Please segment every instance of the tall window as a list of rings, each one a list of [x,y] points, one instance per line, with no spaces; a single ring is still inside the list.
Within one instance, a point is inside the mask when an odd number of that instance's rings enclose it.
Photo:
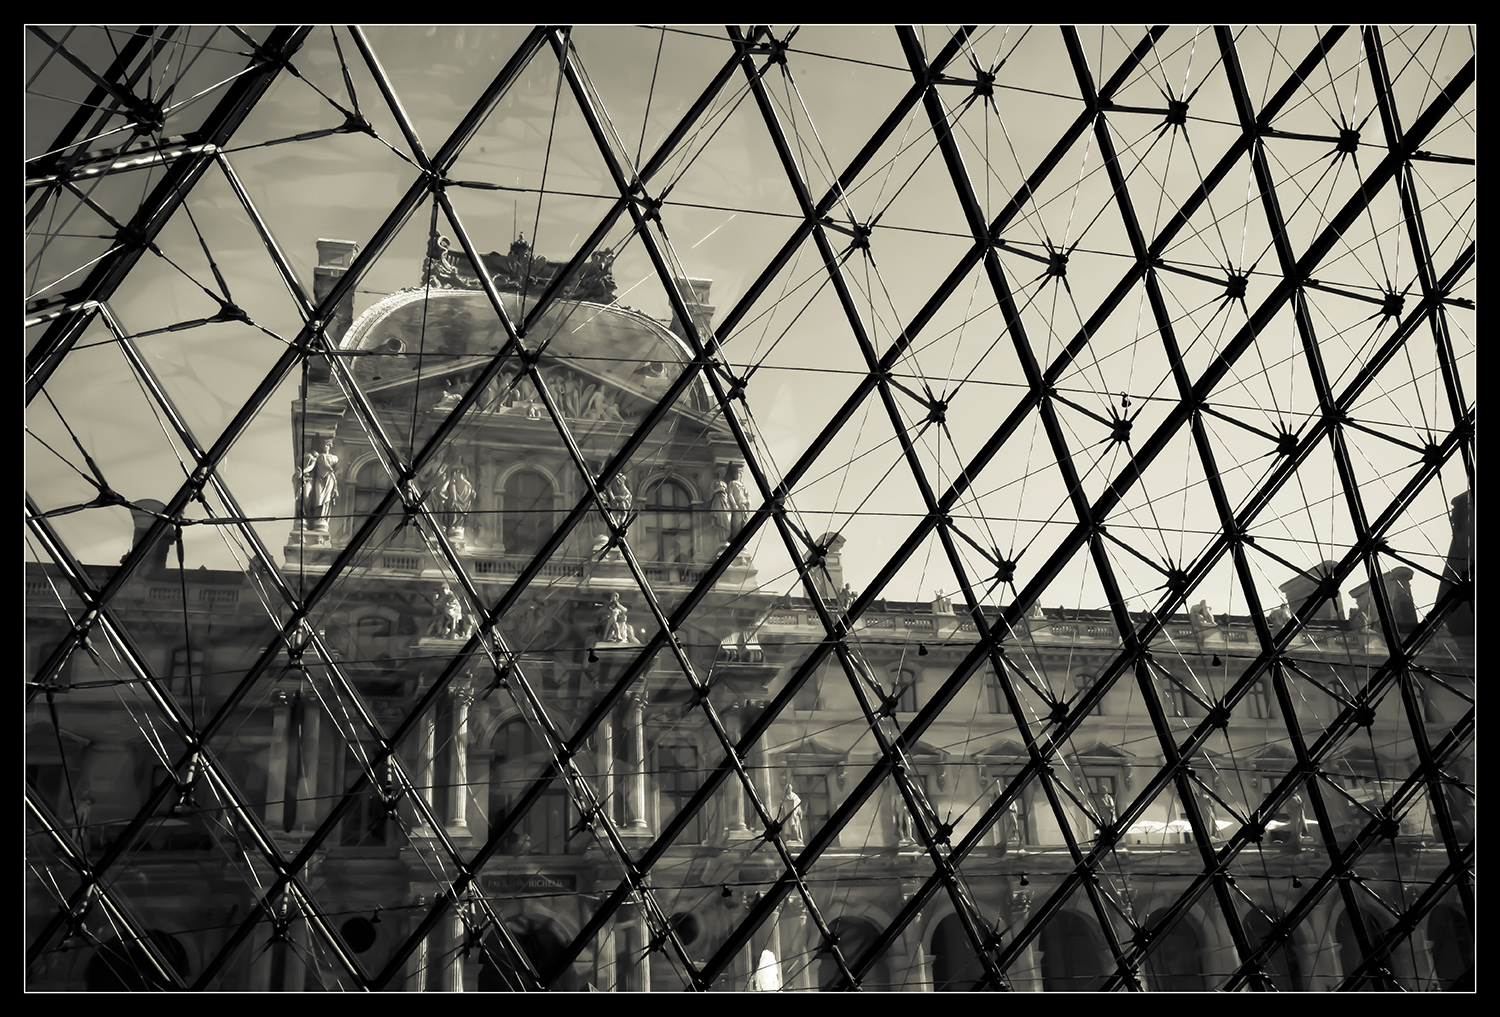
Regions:
[[[346,813],[342,821],[340,833],[340,845],[347,847],[372,847],[385,845],[388,815],[382,802],[380,791],[371,782],[358,798],[354,807]],[[374,746],[346,745],[339,785],[341,789],[350,786],[375,756]],[[378,772],[375,776],[383,781],[383,775]]]
[[[502,726],[494,737],[490,781],[490,818],[492,823],[499,823],[546,764],[549,757],[545,745],[523,720],[516,719]],[[554,778],[540,801],[533,805],[522,821],[505,842],[504,851],[510,854],[565,854],[571,818],[570,799],[565,783],[559,778]]]
[[[197,649],[189,650],[185,647],[173,649],[169,677],[169,688],[176,695],[188,696],[190,692],[201,692],[205,665],[205,655],[203,650]]]
[[[367,516],[372,512],[392,486],[390,476],[378,460],[371,460],[362,465],[356,472],[347,510],[350,516],[344,521],[346,534],[350,537],[361,528]],[[420,546],[420,534],[409,527],[397,544],[392,544],[391,539],[399,522],[399,512],[386,515],[372,542],[365,545],[377,547],[406,546]]]
[[[662,827],[666,825],[690,799],[699,787],[700,779],[697,748],[689,745],[661,745],[657,747],[659,779],[659,811]],[[684,843],[698,843],[702,842],[701,811],[694,815],[678,837],[678,841]]]
[[[1072,680],[1075,691],[1075,703],[1079,701],[1086,692],[1091,689],[1095,681],[1095,677],[1087,674],[1079,674],[1074,676]],[[1104,703],[1104,698],[1100,697],[1096,702],[1090,713],[1096,716],[1101,716],[1105,714]]]
[[[1260,679],[1254,685],[1244,700],[1250,717],[1254,719],[1268,719],[1272,717],[1271,698],[1269,683],[1266,679]]]
[[[989,712],[995,714],[1005,714],[1009,712],[1009,706],[1000,679],[992,673],[986,681]]]
[[[356,648],[353,663],[382,667],[389,667],[393,665],[391,657],[391,638],[394,634],[394,625],[390,619],[377,615],[366,615],[359,618],[355,626],[356,638]]]
[[[687,564],[693,561],[693,520],[691,496],[683,486],[673,481],[665,480],[653,485],[647,496],[642,519],[642,561],[672,564]]]
[[[834,763],[830,760],[804,757],[793,761],[790,767],[789,777],[801,800],[802,827],[805,839],[813,837],[826,822],[832,811],[832,798],[828,784],[833,776]],[[775,796],[779,808],[782,798],[783,787]]]
[[[911,668],[901,668],[895,675],[896,693],[899,697],[898,711],[905,713],[916,713],[920,706],[918,696],[918,672]]]
[[[991,837],[998,846],[1003,840],[1008,846],[1025,845],[1036,843],[1031,806],[1037,783],[1034,779],[1014,800],[1015,810],[1008,810],[1015,824],[1015,831],[1011,833],[1007,820],[1003,817],[993,826]],[[998,798],[1019,770],[1019,764],[1014,768],[995,775],[992,771],[990,791],[992,798]]]
[[[502,537],[505,550],[513,554],[534,554],[552,536],[554,499],[551,481],[538,471],[526,469],[514,472],[506,480],[503,487],[503,514]]]

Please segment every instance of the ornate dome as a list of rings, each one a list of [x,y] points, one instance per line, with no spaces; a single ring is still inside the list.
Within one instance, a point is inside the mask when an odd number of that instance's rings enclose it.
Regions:
[[[630,420],[656,403],[693,356],[684,341],[654,318],[628,308],[582,301],[555,300],[527,330],[523,338],[528,348],[542,351],[541,368],[565,363],[573,370],[616,389],[621,415]],[[389,353],[415,372],[419,368],[424,381],[473,367],[475,357],[490,357],[504,345],[505,333],[485,293],[480,290],[418,287],[397,292],[377,302],[357,318],[340,341],[340,349]],[[707,415],[714,404],[701,378],[690,387],[679,409]],[[412,376],[382,365],[381,376],[371,387],[378,389],[409,383]],[[514,324],[522,321],[522,298],[518,293],[500,293],[507,316]],[[368,378],[375,372],[374,364],[359,373]]]

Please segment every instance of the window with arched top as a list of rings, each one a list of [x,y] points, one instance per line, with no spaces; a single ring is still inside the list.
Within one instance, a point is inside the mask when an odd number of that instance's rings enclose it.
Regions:
[[[392,483],[390,476],[378,459],[369,459],[356,470],[350,490],[345,527],[346,537],[352,537],[363,525],[367,517],[391,489]],[[391,547],[399,520],[399,513],[393,513],[386,516],[372,542],[366,546]],[[420,532],[409,526],[394,546],[411,546],[412,541],[420,542]]]
[[[1258,949],[1265,941],[1274,941],[1274,945],[1262,963],[1262,967],[1277,991],[1306,991],[1307,983],[1298,940],[1301,934],[1295,931],[1289,937],[1282,931],[1275,929],[1271,917],[1258,909],[1249,913],[1244,919],[1243,926],[1248,941],[1252,949]]]
[[[1039,940],[1044,991],[1091,991],[1097,989],[1115,968],[1108,956],[1108,947],[1094,922],[1074,911],[1063,909],[1053,914],[1044,925]]]
[[[1149,988],[1159,992],[1197,992],[1210,990],[1204,972],[1204,941],[1197,925],[1192,919],[1185,917],[1180,919],[1164,934],[1157,938],[1147,956],[1145,965]],[[1151,913],[1145,924],[1152,927],[1164,917],[1163,911]]]
[[[866,919],[854,917],[839,917],[830,922],[830,930],[836,938],[839,950],[847,964],[851,964],[873,945],[879,934],[875,925]],[[860,987],[867,991],[888,991],[902,987],[893,978],[892,968],[887,954],[882,954],[860,979]],[[843,983],[843,971],[825,942],[817,952],[819,991],[830,991]]]
[[[512,554],[535,554],[552,535],[554,527],[554,489],[551,480],[540,471],[529,469],[521,469],[511,473],[504,479],[501,491],[502,539],[505,551]]]
[[[964,929],[958,915],[949,915],[939,922],[932,938],[930,954],[934,991],[971,991],[984,982],[986,974],[984,964]]]
[[[503,822],[510,809],[547,765],[551,757],[545,742],[524,720],[517,718],[502,725],[493,738],[489,788],[490,820],[492,824]],[[567,852],[571,818],[571,804],[565,781],[555,778],[502,844],[502,852],[513,855],[540,854],[562,854]],[[586,837],[575,841],[580,850],[585,845]]]
[[[639,557],[643,562],[682,565],[692,563],[694,553],[692,496],[684,486],[672,480],[663,480],[648,488],[641,518],[641,544]]]

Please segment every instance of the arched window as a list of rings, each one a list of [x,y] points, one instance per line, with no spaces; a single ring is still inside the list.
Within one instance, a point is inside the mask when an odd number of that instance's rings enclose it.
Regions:
[[[533,554],[541,548],[551,536],[553,531],[554,492],[552,482],[538,470],[524,469],[512,472],[504,482],[502,493],[502,539],[506,552],[513,554]]]
[[[670,480],[664,480],[649,488],[642,516],[642,544],[640,557],[642,561],[670,564],[690,564],[693,559],[693,516],[691,495],[682,485]]]
[[[549,967],[553,959],[566,948],[568,938],[552,923],[542,918],[506,923],[512,939],[530,961],[533,968],[539,970]],[[484,940],[477,988],[482,992],[523,991],[529,987],[530,980],[494,934]],[[583,988],[570,964],[549,987],[553,991],[578,991]]]
[[[509,809],[524,793],[527,787],[541,772],[550,756],[544,743],[521,718],[502,725],[492,740],[493,754],[490,771],[490,821],[496,823],[502,821]],[[511,855],[536,854],[564,854],[567,850],[571,818],[570,798],[562,779],[553,780],[539,802],[535,803],[504,843],[502,850]],[[582,846],[586,840],[580,837],[576,843]]]
[[[1203,969],[1202,939],[1197,929],[1187,918],[1183,918],[1153,944],[1145,964],[1149,987],[1154,991],[1167,992],[1208,991]],[[1163,915],[1159,912],[1149,916],[1145,924],[1150,927],[1159,921]]]
[[[1261,965],[1277,991],[1303,991],[1307,989],[1306,980],[1295,944],[1295,931],[1291,939],[1281,938]],[[1259,947],[1272,934],[1272,920],[1262,912],[1253,910],[1245,919],[1244,928],[1251,948]]]
[[[1444,904],[1434,908],[1427,922],[1427,935],[1432,947],[1433,973],[1441,991],[1473,991],[1475,987],[1475,966],[1474,940],[1472,929],[1460,909]]]
[[[1034,798],[1038,792],[1039,782],[1033,778],[1013,801],[1014,807],[1007,810],[991,829],[990,842],[1006,850],[1038,843],[1033,818]],[[998,799],[1025,764],[1025,760],[1018,757],[995,760],[993,756],[983,764],[984,780],[989,796],[980,803],[987,808],[992,801]]]
[[[858,918],[837,918],[830,925],[830,930],[837,938],[839,949],[846,963],[853,964],[872,945],[880,932],[870,921]],[[862,988],[867,991],[888,991],[900,988],[893,980],[887,956],[881,955],[860,980]],[[842,971],[826,944],[817,951],[819,991],[829,991],[842,982]]]
[[[1106,963],[1106,945],[1101,934],[1091,921],[1072,911],[1062,910],[1055,913],[1043,928],[1040,939],[1042,952],[1041,967],[1045,991],[1088,991],[1097,989],[1114,966],[1112,962]]]
[[[390,477],[378,459],[372,459],[365,463],[356,471],[349,498],[345,528],[346,539],[352,537],[363,525],[367,516],[373,511],[392,486]],[[388,547],[399,520],[398,514],[393,513],[386,516],[372,541],[365,546],[373,547]],[[420,535],[408,527],[408,533],[401,539],[405,545],[413,539],[420,540]]]
[[[972,991],[986,975],[984,966],[967,935],[957,915],[949,915],[939,923],[932,939],[932,970],[935,991]]]
[[[1093,686],[1096,680],[1095,676],[1080,672],[1072,677],[1074,692],[1073,703],[1078,703],[1082,698]],[[1102,717],[1105,713],[1105,697],[1100,697],[1095,703],[1089,714]]]
[[[663,744],[656,747],[659,799],[659,811],[661,827],[665,827],[698,790],[702,780],[696,746],[681,744]],[[702,811],[692,817],[677,838],[678,843],[702,843]]]

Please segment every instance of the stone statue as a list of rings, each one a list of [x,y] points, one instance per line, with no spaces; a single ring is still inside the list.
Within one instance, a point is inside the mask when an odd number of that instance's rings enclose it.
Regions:
[[[1205,599],[1190,609],[1190,621],[1195,633],[1218,625]]]
[[[750,497],[741,477],[741,469],[738,463],[730,462],[728,466],[725,480],[731,515],[731,524],[732,532],[737,532],[748,523],[752,510]]]
[[[599,636],[601,642],[612,643],[632,642],[632,632],[628,622],[628,609],[620,602],[618,593],[611,593],[609,602],[602,605],[599,620]]]
[[[716,546],[721,546],[728,543],[733,532],[734,507],[729,487],[722,475],[717,479],[707,507],[707,520]]]
[[[911,821],[911,817],[904,800],[898,788],[893,787],[890,799],[891,805],[892,823],[895,840],[898,845],[908,845],[913,843]]]
[[[1304,801],[1300,793],[1294,793],[1289,800],[1288,806],[1292,827],[1292,843],[1299,849],[1302,842],[1309,839],[1308,828]]]
[[[90,843],[89,821],[95,802],[90,784],[86,781],[82,781],[78,786],[74,797],[78,826],[78,841],[87,851]]]
[[[445,472],[437,494],[437,505],[448,528],[450,538],[463,539],[467,516],[474,500],[475,489],[467,477],[464,467],[460,462],[449,466]]]
[[[802,814],[802,800],[796,792],[793,784],[788,781],[778,815],[778,820],[782,825],[782,829],[788,841],[803,842],[804,836]]]
[[[633,496],[623,472],[617,473],[601,491],[605,505],[617,516],[627,514],[633,503]]]
[[[470,288],[461,277],[450,256],[451,241],[447,238],[435,233],[430,240],[426,258],[424,262],[422,285],[443,288]]]
[[[1281,631],[1291,620],[1290,612],[1283,606],[1278,605],[1269,612],[1267,616],[1268,625],[1273,635]]]
[[[579,414],[583,419],[596,420],[604,419],[608,415],[609,405],[605,388],[602,384],[586,386],[582,398],[582,407]]]
[[[1020,826],[1019,803],[1013,800],[1001,814],[997,824],[997,844],[1001,855],[1005,854],[1013,843],[1017,843]],[[998,779],[995,783],[995,792],[997,799],[1003,790],[1002,783]]]
[[[462,605],[458,598],[446,583],[433,599],[435,611],[427,633],[433,637],[450,639],[462,637],[464,626],[464,617]]]
[[[297,513],[302,522],[303,529],[326,533],[329,528],[329,518],[338,495],[338,483],[335,470],[340,458],[332,453],[334,439],[329,435],[320,440],[321,451],[308,451],[294,476],[297,493]]]
[[[1362,610],[1357,606],[1350,609],[1346,624],[1349,631],[1362,635],[1369,627],[1369,619]]]
[[[443,391],[438,400],[433,406],[431,412],[436,413],[449,412],[462,401],[462,393],[453,378],[445,378],[443,382]]]
[[[1107,792],[1102,792],[1096,796],[1100,833],[1102,837],[1105,829],[1114,825],[1117,818],[1117,806],[1113,795]]]

